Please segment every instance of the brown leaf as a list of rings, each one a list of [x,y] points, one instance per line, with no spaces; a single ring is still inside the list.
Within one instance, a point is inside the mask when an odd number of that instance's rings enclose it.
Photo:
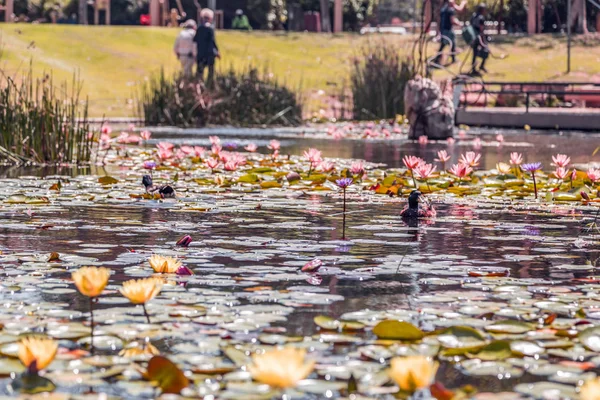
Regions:
[[[163,393],[179,394],[181,390],[185,388],[189,385],[189,381],[178,367],[172,362],[165,357],[161,356],[154,356],[148,363],[147,370],[145,376],[148,381],[153,381],[161,388]]]

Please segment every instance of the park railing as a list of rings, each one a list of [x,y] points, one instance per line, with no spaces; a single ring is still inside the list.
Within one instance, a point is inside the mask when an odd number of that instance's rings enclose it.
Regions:
[[[458,90],[454,93],[459,96],[458,108],[495,106],[506,107],[525,107],[525,111],[529,113],[529,108],[533,106],[540,107],[600,107],[600,83],[580,82],[513,82],[480,81],[476,82],[456,82],[455,86]]]

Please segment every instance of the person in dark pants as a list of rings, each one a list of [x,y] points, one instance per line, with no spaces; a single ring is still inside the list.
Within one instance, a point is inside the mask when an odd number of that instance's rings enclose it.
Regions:
[[[470,22],[475,34],[475,37],[472,44],[473,53],[471,75],[481,76],[481,72],[488,72],[485,68],[485,63],[489,55],[488,47],[484,32],[487,9],[486,5],[482,3],[478,6],[476,11],[473,15]],[[482,59],[479,69],[477,69],[477,57]]]
[[[460,26],[460,21],[455,17],[456,11],[462,11],[466,4],[466,0],[463,0],[460,6],[457,6],[454,0],[444,0],[440,12],[440,32],[441,36],[440,43],[440,47],[438,51],[438,54],[434,60],[434,64],[439,64],[441,60],[444,48],[449,45],[451,49],[451,62],[452,64],[456,62],[456,46],[455,35],[453,29],[454,26]]]
[[[209,9],[203,9],[201,12],[201,17],[202,23],[197,29],[194,39],[197,47],[197,76],[202,80],[204,80],[204,70],[208,68],[208,75],[206,81],[205,80],[207,87],[212,88],[214,84],[214,67],[215,59],[220,57],[219,51],[216,43],[214,30],[211,24],[215,13]]]

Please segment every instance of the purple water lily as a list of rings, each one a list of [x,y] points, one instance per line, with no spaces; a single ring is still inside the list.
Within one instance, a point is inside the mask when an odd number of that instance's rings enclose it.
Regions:
[[[542,165],[541,162],[533,162],[535,163],[531,163],[523,164],[521,167],[523,171],[534,173],[535,171],[541,169]]]
[[[192,241],[192,237],[189,235],[185,235],[176,242],[176,246],[183,247],[188,247],[189,245]]]
[[[145,161],[143,165],[143,166],[145,169],[149,169],[151,170],[156,168],[156,162],[152,161]]]
[[[531,163],[523,164],[521,167],[523,171],[530,172],[533,180],[534,187],[535,199],[539,198],[538,197],[537,186],[535,176],[535,171],[541,169],[542,165],[540,162],[534,162],[536,163]]]
[[[351,178],[341,178],[343,179],[336,180],[336,184],[341,188],[345,190],[348,187],[353,183],[353,179]]]

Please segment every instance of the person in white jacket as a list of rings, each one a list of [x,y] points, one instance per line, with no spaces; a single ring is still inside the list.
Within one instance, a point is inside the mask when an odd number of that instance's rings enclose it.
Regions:
[[[195,63],[197,50],[194,38],[197,26],[195,21],[190,19],[185,22],[182,26],[183,30],[179,34],[176,39],[174,47],[174,51],[182,66],[183,71],[183,75],[186,79],[192,77],[192,68]]]

